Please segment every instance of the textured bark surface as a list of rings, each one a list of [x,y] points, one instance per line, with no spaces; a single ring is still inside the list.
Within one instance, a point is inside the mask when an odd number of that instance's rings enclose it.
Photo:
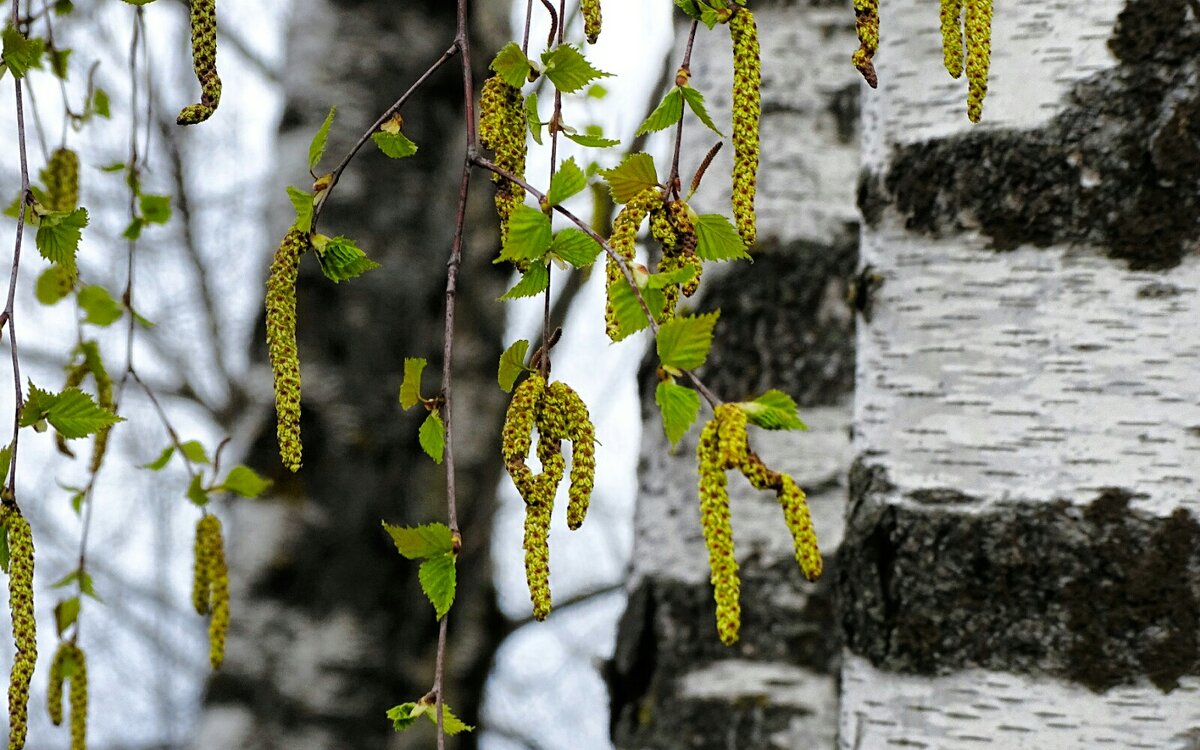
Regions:
[[[853,15],[847,2],[758,3],[754,5],[763,45],[763,160],[758,201],[759,241],[753,264],[710,270],[701,309],[721,308],[722,316],[704,379],[724,399],[733,401],[777,387],[797,398],[810,432],[782,434],[753,429],[750,442],[770,466],[792,474],[809,495],[817,531],[827,555],[838,548],[845,505],[853,358],[853,315],[844,297],[857,260],[857,217],[852,201],[858,165],[856,73],[845,63],[854,44]],[[774,495],[756,491],[739,477],[730,477],[730,494],[741,581],[742,626],[740,643],[728,649],[717,638],[707,555],[699,523],[695,453],[698,429],[685,436],[676,452],[670,452],[653,399],[653,370],[643,376],[645,419],[630,605],[621,622],[615,656],[609,671],[614,743],[621,748],[780,748],[833,746],[836,720],[836,677],[841,649],[835,622],[830,571],[817,585],[806,583],[794,559],[791,539]],[[731,66],[728,33],[720,27],[698,37],[691,82],[703,92],[718,123],[729,121]],[[728,212],[729,148],[725,148],[693,203],[697,210]],[[688,173],[711,144],[712,134],[689,125],[681,171]]]
[[[839,747],[1196,748],[1200,719],[1190,706],[1199,687],[1200,561],[1195,552],[1200,409],[1194,378],[1200,347],[1200,264],[1195,255],[1195,98],[1197,22],[1185,0],[1106,0],[1090,3],[1017,2],[996,7],[992,84],[983,126],[971,128],[961,110],[964,85],[944,75],[935,10],[919,0],[893,0],[884,21],[879,91],[864,102],[863,261],[882,277],[870,324],[859,328],[852,505],[837,572],[849,653],[844,670]]]
[[[229,530],[235,579],[231,633],[225,667],[210,683],[196,747],[271,749],[428,747],[433,739],[426,726],[395,736],[384,712],[395,704],[420,698],[431,686],[437,624],[417,584],[417,565],[399,557],[379,521],[412,524],[445,518],[444,470],[423,455],[416,441],[421,414],[401,412],[395,400],[406,356],[428,356],[425,395],[437,391],[445,278],[464,143],[460,68],[455,60],[431,80],[405,109],[406,132],[421,150],[403,164],[387,159],[369,144],[339,185],[322,217],[322,231],[353,237],[384,268],[337,286],[322,277],[314,258],[303,257],[299,293],[299,342],[304,392],[304,467],[297,476],[286,475],[278,462],[273,419],[267,418],[248,460],[277,481],[269,502],[237,505]],[[486,547],[499,462],[495,451],[504,401],[493,380],[503,320],[494,303],[504,279],[488,262],[495,236],[488,182],[475,182],[473,213],[458,297],[455,404],[457,441],[459,507],[466,547],[459,564],[459,590],[451,626],[448,699],[463,718],[475,718],[488,665],[502,630],[495,607]],[[327,153],[334,159],[453,41],[454,3],[337,2],[302,0],[295,10],[285,85],[287,101],[281,129],[281,182],[303,180],[308,141],[331,104],[340,107]],[[477,27],[495,34],[507,28],[507,2],[472,2]],[[279,212],[280,237],[289,219]],[[480,46],[496,49],[496,38]]]

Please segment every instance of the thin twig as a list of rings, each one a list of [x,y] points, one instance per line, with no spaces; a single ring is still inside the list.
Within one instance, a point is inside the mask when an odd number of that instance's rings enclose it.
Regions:
[[[680,198],[680,187],[679,168],[684,121],[687,117],[681,116],[676,128],[673,155],[670,174],[667,184],[668,191],[678,199]],[[680,79],[690,77],[690,63],[699,21],[693,20],[690,30],[684,57],[676,77],[676,85],[681,85]]]

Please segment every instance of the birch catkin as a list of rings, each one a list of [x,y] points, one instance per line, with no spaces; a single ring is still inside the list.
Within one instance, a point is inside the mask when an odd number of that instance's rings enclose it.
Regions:
[[[952,77],[957,79],[962,75],[964,60],[962,22],[963,0],[941,0],[940,21],[945,67]]]
[[[53,724],[60,725],[63,719],[63,682],[69,682],[70,708],[71,750],[86,750],[86,735],[87,713],[89,697],[86,657],[82,649],[69,642],[61,642],[56,650],[50,669],[50,682],[48,690],[48,711]]]
[[[718,634],[724,644],[731,645],[737,641],[740,628],[740,615],[738,565],[735,557],[725,467],[722,461],[720,445],[720,420],[715,418],[707,423],[701,433],[698,451],[700,512],[702,529],[709,554],[710,580],[713,586]]]
[[[662,205],[662,194],[656,186],[644,190],[633,197],[622,209],[613,221],[610,245],[614,252],[628,264],[634,260],[637,233],[641,224],[648,214]],[[610,256],[607,260],[606,332],[613,341],[617,340],[621,337],[614,299],[614,293],[617,285],[627,283],[616,260]]]
[[[72,211],[78,206],[79,192],[79,160],[75,151],[64,148],[59,148],[53,152],[43,173],[45,188],[43,206],[51,211],[60,212]]]
[[[732,175],[732,208],[739,233],[747,246],[753,245],[756,239],[756,230],[754,209],[757,173],[759,162],[759,127],[761,112],[761,81],[760,48],[755,20],[749,8],[737,7],[728,21],[733,45],[733,129],[734,163]]]
[[[519,177],[524,177],[527,152],[526,134],[527,124],[523,97],[519,89],[510,85],[498,74],[486,80],[481,92],[480,117],[480,140],[483,147],[493,151],[495,164],[502,169]],[[492,172],[492,179],[497,185],[494,201],[500,219],[502,243],[507,236],[509,218],[515,209],[523,204],[525,196],[524,188]]]
[[[13,635],[16,648],[10,679],[9,694],[9,750],[22,750],[26,741],[29,687],[37,660],[36,637],[33,597],[34,550],[30,526],[19,511],[14,508],[4,510],[3,517],[7,527],[10,558],[9,577],[9,593]]]
[[[266,307],[266,326],[269,358],[272,366],[277,416],[277,434],[282,463],[294,473],[301,467],[302,447],[300,432],[300,396],[301,380],[296,338],[296,287],[299,259],[311,243],[308,235],[293,228],[285,236],[275,254],[267,282]]]
[[[209,625],[210,663],[214,670],[221,668],[225,654],[225,644],[229,621],[229,605],[228,572],[224,552],[220,520],[210,513],[201,521],[211,527],[205,531],[208,544],[206,558],[208,563],[211,597],[210,601],[211,617]]]
[[[191,41],[193,54],[193,68],[201,88],[200,102],[183,108],[177,118],[178,125],[191,125],[200,123],[211,117],[219,103],[221,92],[221,83],[216,66],[217,33],[215,0],[190,0]]]
[[[750,453],[742,461],[740,469],[751,485],[760,490],[774,490],[785,516],[785,521],[793,538],[796,559],[807,580],[814,581],[822,574],[823,564],[805,494],[790,476],[770,470],[757,455]]]
[[[601,31],[602,21],[602,16],[600,0],[580,0],[580,7],[585,23],[585,35],[589,44],[595,44]]]
[[[872,60],[878,50],[879,42],[879,0],[854,0],[854,6],[856,17],[856,29],[860,44],[859,49],[854,52],[852,59],[854,65],[872,88],[877,88],[878,84],[877,74]]]
[[[987,94],[990,59],[992,12],[992,0],[965,0],[965,4],[966,68],[968,83],[968,116],[971,122],[976,123],[981,122],[983,102]]]
[[[192,598],[194,608],[199,615],[208,615],[211,607],[212,585],[211,573],[212,565],[211,559],[213,522],[216,518],[208,514],[200,518],[197,524],[194,543],[194,558]]]

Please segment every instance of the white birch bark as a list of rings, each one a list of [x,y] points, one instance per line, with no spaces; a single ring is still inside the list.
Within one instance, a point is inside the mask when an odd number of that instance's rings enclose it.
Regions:
[[[948,187],[929,186],[940,217],[936,233],[914,231],[902,196],[884,189],[862,239],[862,260],[883,277],[869,325],[859,325],[854,450],[871,475],[852,496],[843,585],[851,643],[842,672],[839,748],[867,750],[904,746],[949,749],[1196,748],[1200,735],[1194,641],[1195,567],[1190,551],[1174,556],[1173,540],[1194,538],[1200,449],[1196,367],[1200,346],[1200,263],[1193,253],[1145,272],[1134,249],[1114,260],[1112,247],[1059,235],[1015,236],[1012,252],[995,252],[989,225],[947,199]],[[990,92],[979,127],[965,120],[965,83],[951,80],[942,67],[937,4],[922,0],[884,0],[879,90],[864,96],[864,161],[873,185],[925,141],[975,145],[931,150],[932,158],[956,154],[962,167],[994,143],[1039,142],[1073,169],[1078,184],[1058,186],[1063,191],[1122,190],[1109,182],[1126,176],[1108,157],[1062,135],[1081,117],[1131,144],[1126,128],[1143,128],[1147,152],[1154,152],[1157,122],[1171,118],[1171,97],[1156,93],[1159,82],[1186,81],[1188,63],[1172,47],[1195,21],[1183,2],[997,2]],[[1110,118],[1097,101],[1138,94],[1154,98],[1148,125]],[[1114,54],[1121,12],[1126,34],[1136,25],[1162,37],[1142,57]],[[1138,580],[1174,587],[1171,596],[1147,596],[1144,607],[1180,607],[1171,617],[1133,610]],[[914,601],[951,610],[968,600],[991,613],[955,619],[940,611],[915,612]],[[1017,185],[994,200],[1035,204],[1045,193]],[[1123,595],[1099,604],[1078,600],[1107,586]],[[1129,657],[1129,643],[1163,650]],[[1125,202],[1136,202],[1142,187],[1130,183]]]

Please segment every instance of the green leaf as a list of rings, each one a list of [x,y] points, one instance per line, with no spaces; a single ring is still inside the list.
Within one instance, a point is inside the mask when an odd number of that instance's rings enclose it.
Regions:
[[[434,607],[438,620],[442,619],[452,606],[455,597],[456,585],[456,569],[454,556],[450,552],[426,559],[419,567],[419,578],[422,589]]]
[[[454,714],[449,706],[443,703],[442,709],[443,717],[443,729],[446,734],[451,736],[456,735],[464,731],[468,732],[473,731],[474,727],[466,724]],[[436,727],[437,721],[436,703],[425,714]]]
[[[719,316],[719,310],[705,315],[675,318],[663,324],[659,329],[657,340],[657,352],[661,363],[666,366],[687,370],[696,368],[704,363],[712,342],[713,329]]]
[[[531,343],[527,340],[522,339],[515,342],[504,352],[500,359],[498,371],[498,384],[504,392],[511,392],[517,378],[526,368],[524,362]]]
[[[608,148],[620,145],[621,141],[618,139],[611,139],[601,136],[603,135],[570,133],[564,132],[565,136],[574,142],[584,147],[597,148]]]
[[[91,104],[91,111],[97,115],[106,119],[111,118],[110,103],[109,96],[103,88],[96,87],[93,94],[93,98]]]
[[[608,184],[614,203],[624,204],[646,189],[658,185],[659,183],[653,159],[649,154],[639,152],[629,155],[616,167],[600,172]]]
[[[711,118],[704,104],[704,98],[701,92],[689,86],[682,86],[681,90],[683,98],[693,112],[702,122],[705,125],[719,136],[724,137]]]
[[[80,515],[82,507],[86,494],[85,490],[78,488],[67,488],[73,493],[70,498],[70,504],[73,511],[78,516]]]
[[[314,170],[319,163],[325,151],[329,132],[336,113],[336,106],[330,108],[330,110],[323,122],[311,141],[308,153],[308,166],[310,170]]]
[[[209,501],[207,490],[203,487],[202,476],[199,474],[194,474],[191,479],[185,496],[194,504],[199,507],[204,507]]]
[[[600,84],[594,84],[589,87],[586,93],[587,97],[600,100],[606,97],[608,93],[607,88]]]
[[[52,589],[64,588],[75,582],[79,577],[79,570],[76,569],[51,584]]]
[[[239,464],[232,468],[222,482],[221,487],[225,490],[246,498],[256,498],[272,485],[272,481],[265,478],[247,466]]]
[[[548,266],[543,262],[539,260],[532,262],[526,271],[514,286],[498,299],[507,300],[536,296],[548,288],[550,281],[550,272]]]
[[[63,80],[68,78],[69,57],[73,51],[72,49],[60,49],[56,50],[52,50],[50,56],[51,69],[55,76]]]
[[[650,275],[647,280],[647,287],[652,290],[660,290],[669,285],[676,284],[682,284],[691,280],[696,275],[696,270],[692,265],[688,265],[670,271]]]
[[[45,305],[53,305],[69,295],[73,287],[73,281],[69,272],[60,265],[52,265],[44,270],[38,277],[35,293],[38,301]]]
[[[421,392],[421,378],[428,361],[424,358],[405,358],[404,363],[404,374],[399,393],[399,400],[402,408],[406,410],[422,401]]]
[[[696,255],[703,261],[720,261],[750,259],[750,255],[746,251],[745,245],[733,224],[725,216],[714,214],[696,216],[693,222],[697,236]]]
[[[12,442],[0,449],[0,488],[6,485],[11,465],[12,451]]]
[[[317,235],[312,239],[322,271],[326,277],[336,283],[357,277],[381,266],[370,258],[350,239],[342,236],[329,238],[323,235]]]
[[[557,233],[553,240],[550,251],[564,261],[577,268],[586,268],[593,263],[602,251],[602,247],[592,237],[580,230],[572,228],[568,228]]]
[[[115,162],[110,164],[100,167],[101,171],[107,173],[112,173],[124,171],[127,165],[123,162]]]
[[[72,597],[58,603],[55,608],[55,616],[57,632],[61,639],[63,634],[70,626],[76,622],[81,608],[81,601],[79,597]]]
[[[107,290],[101,286],[91,285],[81,289],[77,296],[78,304],[85,314],[85,322],[103,327],[108,326],[120,319],[123,314],[123,309],[111,296]]]
[[[50,262],[60,264],[74,276],[76,272],[76,255],[81,237],[82,229],[88,225],[88,212],[84,207],[70,212],[49,212],[41,216],[35,239],[36,245],[41,255]]]
[[[418,436],[421,447],[436,463],[441,464],[443,460],[445,441],[445,429],[439,411],[431,411],[420,427]]]
[[[93,434],[124,420],[96,403],[90,395],[77,388],[69,388],[58,394],[50,394],[29,383],[30,392],[21,414],[20,426],[29,426],[43,419],[47,420],[64,439],[74,439]]]
[[[614,289],[612,295],[618,330],[613,341],[619,341],[649,326],[649,320],[631,287],[622,280]],[[665,298],[661,291],[647,287],[641,291],[646,304],[657,316],[664,306]]]
[[[145,224],[144,220],[140,217],[133,217],[121,236],[131,241],[135,241],[139,239],[143,228]]]
[[[531,69],[530,61],[515,42],[508,42],[497,54],[490,64],[490,68],[504,79],[509,85],[519,89],[526,83]]]
[[[28,39],[12,26],[7,26],[1,34],[3,45],[0,58],[17,79],[24,77],[29,69],[41,67],[41,60],[44,50],[44,40],[36,38]]]
[[[79,590],[85,595],[97,601],[102,601],[96,592],[92,577],[87,571],[81,571],[78,576]]]
[[[684,13],[693,18],[699,19],[700,15],[700,11],[696,4],[696,0],[674,0],[676,6],[680,8]]]
[[[164,449],[156,459],[139,467],[141,468],[153,471],[160,471],[167,465],[176,448],[172,445]]]
[[[183,454],[191,463],[202,464],[207,464],[210,462],[205,449],[199,441],[192,440],[182,443],[181,448]]]
[[[394,133],[379,131],[372,134],[372,139],[380,150],[388,157],[398,159],[413,156],[418,150],[418,146],[404,134],[398,131]]]
[[[305,234],[311,231],[314,208],[314,195],[294,187],[288,186],[287,192],[296,212],[296,220],[292,227]]]
[[[530,134],[533,139],[538,145],[542,145],[542,128],[546,123],[540,120],[538,112],[538,100],[536,92],[531,92],[525,101],[525,109],[526,117]]]
[[[571,197],[583,191],[587,186],[587,178],[572,157],[563,163],[552,177],[546,196],[548,203],[552,206],[560,205]]]
[[[641,125],[635,135],[640,135],[650,132],[661,131],[679,122],[683,115],[683,98],[680,89],[677,85],[668,92],[658,106]]]
[[[415,724],[417,718],[411,715],[417,704],[413,702],[408,702],[394,707],[387,712],[387,717],[393,721],[393,727],[395,732],[401,732],[406,730]]]
[[[611,75],[594,68],[573,45],[564,44],[542,54],[541,58],[544,66],[544,73],[561,93],[572,93],[581,89],[593,81]]]
[[[140,213],[146,222],[158,224],[164,224],[169,221],[172,214],[170,204],[170,197],[166,195],[140,194],[139,199]]]
[[[674,447],[695,421],[700,409],[700,397],[694,390],[671,382],[658,383],[655,394],[655,402],[660,408],[665,433],[673,447]]]
[[[452,533],[446,525],[441,523],[432,523],[411,527],[392,525],[384,522],[383,526],[391,537],[397,549],[402,556],[410,560],[428,558],[447,554],[452,551],[453,544]]]
[[[550,247],[552,239],[551,223],[548,217],[539,210],[522,204],[510,215],[508,232],[504,246],[498,260],[502,261],[539,260]]]
[[[807,430],[806,426],[799,417],[797,404],[790,396],[776,389],[772,389],[750,402],[741,402],[736,405],[745,413],[749,421],[758,426],[771,430]]]

